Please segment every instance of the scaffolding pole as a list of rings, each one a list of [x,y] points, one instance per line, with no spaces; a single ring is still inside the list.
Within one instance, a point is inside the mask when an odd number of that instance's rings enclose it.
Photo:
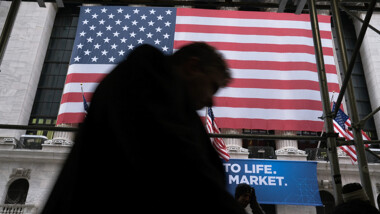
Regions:
[[[10,7],[7,17],[4,24],[3,29],[1,32],[0,39],[0,66],[1,66],[5,52],[6,47],[12,30],[15,19],[16,19],[17,13],[21,3],[21,0],[13,0]],[[1,69],[0,71],[1,73]]]
[[[357,155],[357,159],[361,183],[369,198],[372,205],[375,205],[373,194],[371,182],[368,167],[364,146],[362,135],[362,127],[360,123],[356,103],[351,77],[355,61],[359,52],[366,31],[369,25],[370,20],[377,0],[372,0],[370,4],[362,27],[360,31],[358,39],[356,43],[354,51],[349,63],[347,55],[346,48],[342,31],[342,25],[339,8],[337,0],[331,0],[331,8],[335,29],[337,35],[338,45],[342,58],[343,70],[345,75],[344,80],[337,102],[337,106],[340,106],[344,93],[347,88],[348,103],[350,107],[350,114],[352,125],[356,151]],[[333,116],[335,117],[339,108],[339,107],[336,107]]]
[[[335,200],[335,204],[339,204],[343,201],[341,193],[342,186],[341,177],[337,152],[336,141],[333,125],[330,102],[329,94],[327,84],[327,80],[325,68],[321,41],[319,29],[317,13],[316,14],[315,0],[308,0],[309,9],[311,26],[313,35],[313,39],[315,51],[316,62],[318,71],[318,75],[320,87],[321,99],[322,102],[324,115],[323,114],[324,124],[325,128],[327,137],[327,143],[328,157],[330,161],[331,175],[332,175]]]

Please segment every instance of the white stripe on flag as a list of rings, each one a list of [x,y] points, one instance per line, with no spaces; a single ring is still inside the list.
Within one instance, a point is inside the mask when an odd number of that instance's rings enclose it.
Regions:
[[[231,74],[233,78],[248,79],[258,79],[281,80],[307,80],[312,81],[319,82],[318,76],[317,72],[310,71],[304,70],[305,71],[295,70],[282,71],[274,70],[268,70],[248,69],[231,69]],[[339,84],[339,82],[336,74],[332,74],[328,73],[326,75],[329,83],[334,83]]]
[[[261,52],[239,51],[220,51],[226,59],[231,60],[246,60],[250,61],[253,59],[257,61],[266,61],[289,62],[303,62],[316,63],[315,55],[311,54],[303,53],[283,53],[265,52]],[[326,64],[330,64],[334,65],[334,57],[332,56],[324,56],[325,65]]]
[[[66,113],[85,113],[84,107],[83,105],[83,101],[81,102],[70,102],[62,103],[59,110],[59,114]],[[87,103],[90,107],[90,102],[88,102]]]
[[[237,41],[240,43],[246,43],[267,44],[290,45],[305,45],[313,47],[314,45],[312,38],[296,36],[279,36],[257,35],[245,35],[231,34],[209,33],[204,33],[182,32],[175,32],[175,41],[196,41],[219,42],[229,42],[236,43]],[[329,39],[321,39],[323,47],[327,47],[332,48],[332,41]]]
[[[227,107],[213,107],[215,117],[220,118],[226,117],[229,118],[239,118],[260,119],[264,119],[269,120],[273,119],[284,120],[301,120],[318,121],[322,121],[318,117],[322,116],[322,111],[305,110],[301,109],[302,110],[280,109],[270,109],[248,108],[233,108],[237,111],[232,113],[231,108]],[[205,111],[205,108],[198,111],[199,115],[203,115]]]
[[[108,74],[111,70],[117,66],[116,64],[71,64],[68,69],[68,75],[70,74],[77,73],[90,74],[94,73],[101,74]]]
[[[65,94],[66,93],[81,92],[81,87],[80,83],[72,82],[74,83],[68,83],[65,85],[63,93]],[[85,93],[94,92],[96,88],[99,84],[100,83],[86,83],[85,86],[87,87],[85,87],[83,92]]]
[[[227,87],[219,90],[214,96],[217,97],[223,97],[246,98],[255,98],[272,99],[287,100],[285,99],[298,100],[314,100],[319,101],[321,100],[319,91],[311,90],[307,90],[295,89],[291,90],[279,89],[271,89],[249,88],[235,88]]]
[[[190,24],[199,25],[222,26],[230,26],[249,27],[276,28],[299,29],[304,29],[311,30],[311,25],[309,21],[303,21],[281,20],[259,19],[253,19],[231,18],[204,17],[190,16],[177,16],[176,24]],[[330,23],[325,23],[319,22],[319,29],[322,31],[331,31]]]

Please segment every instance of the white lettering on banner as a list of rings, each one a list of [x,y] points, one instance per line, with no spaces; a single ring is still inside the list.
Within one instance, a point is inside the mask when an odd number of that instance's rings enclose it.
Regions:
[[[229,184],[235,184],[246,183],[252,185],[278,186],[287,186],[287,183],[284,183],[284,176],[272,176],[278,173],[272,169],[272,165],[268,164],[244,164],[243,167],[238,164],[224,163],[225,170],[228,175],[228,180]],[[239,173],[243,170],[246,175],[232,175]],[[261,174],[259,175],[248,175],[250,174]]]
[[[249,167],[246,163],[244,166],[246,174],[247,173],[260,173],[262,171],[266,174],[272,174],[272,168],[271,170],[272,166],[271,165],[267,165],[257,164],[258,165],[253,164],[250,166]]]
[[[229,180],[228,178],[229,184],[231,184],[236,183],[234,184],[246,183],[252,185],[258,185],[277,186],[283,186],[283,181],[284,177],[282,176],[252,176],[241,175],[243,176],[235,175],[229,175]],[[284,185],[285,186],[287,186],[286,182]]]

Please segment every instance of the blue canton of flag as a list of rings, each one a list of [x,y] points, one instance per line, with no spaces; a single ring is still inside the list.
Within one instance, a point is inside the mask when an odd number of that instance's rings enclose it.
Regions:
[[[336,118],[334,119],[339,125],[340,126],[341,126],[343,130],[346,130],[346,126],[345,123],[349,118],[348,114],[347,116],[339,107],[339,110],[338,110]],[[335,107],[335,103],[334,102],[332,111],[334,111]]]
[[[82,95],[83,99],[83,103],[85,112],[87,113],[88,111],[89,106],[86,100],[84,95]]]
[[[149,44],[154,46],[166,53],[170,55],[173,51],[176,11],[174,8],[146,7],[138,7],[97,6],[93,7],[82,7],[81,10],[72,54],[70,64],[116,64],[121,61],[136,47],[142,44]]]
[[[208,117],[209,116],[211,120],[211,124],[214,125],[214,115],[211,107],[209,108],[207,108],[208,113]]]

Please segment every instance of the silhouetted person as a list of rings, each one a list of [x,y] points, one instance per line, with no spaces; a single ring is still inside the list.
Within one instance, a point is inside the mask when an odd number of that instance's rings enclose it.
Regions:
[[[255,189],[249,185],[244,183],[240,183],[242,184],[238,184],[235,189],[235,200],[244,208],[246,208],[246,210],[250,208],[251,209],[253,214],[265,214],[261,207],[257,201],[256,195],[255,193]],[[246,207],[249,205],[249,208]]]
[[[375,207],[371,205],[367,195],[361,185],[362,184],[356,183],[350,183],[343,186],[342,191],[343,203],[334,208],[333,214],[380,214],[379,210]]]
[[[245,212],[225,189],[225,175],[221,160],[212,145],[196,110],[212,105],[212,97],[220,87],[224,87],[230,79],[229,71],[221,55],[212,47],[204,43],[193,43],[182,48],[170,56],[166,56],[157,49],[148,45],[139,46],[100,83],[93,95],[87,116],[76,137],[74,146],[65,163],[44,209],[42,214],[105,213],[193,213],[209,213],[228,214],[243,213]]]

